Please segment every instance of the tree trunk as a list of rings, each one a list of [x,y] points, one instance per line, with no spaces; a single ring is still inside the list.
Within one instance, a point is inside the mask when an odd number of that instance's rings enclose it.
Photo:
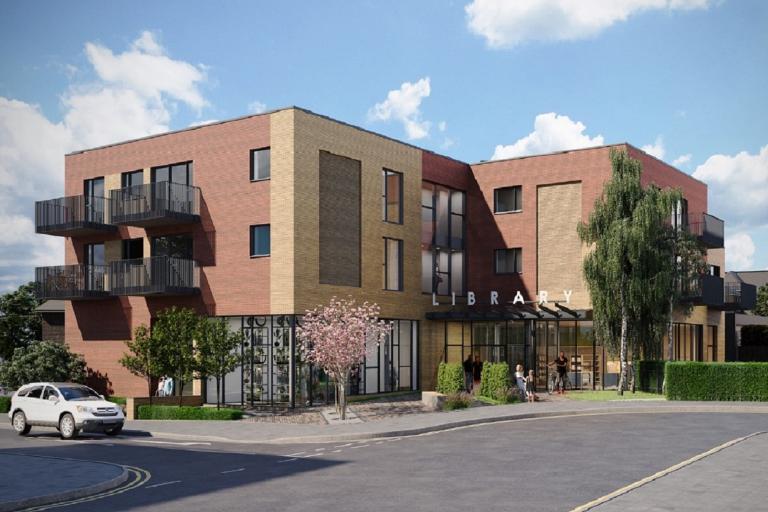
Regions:
[[[149,405],[152,406],[152,399],[153,393],[152,378],[151,376],[147,376],[148,387],[149,395],[148,393],[149,401]]]
[[[673,319],[674,305],[674,301],[670,298],[669,305],[670,315],[668,324],[667,329],[668,333],[667,361],[673,361],[675,356],[674,351],[674,344],[675,340],[674,335],[674,326]],[[665,392],[666,388],[666,372],[664,372],[663,380],[662,385],[662,392]]]
[[[339,406],[340,412],[339,416],[342,421],[346,419],[346,405],[345,386],[345,382],[339,382]]]
[[[221,377],[217,374],[216,380],[216,384],[217,404],[217,410],[220,409],[220,403],[221,399],[220,390],[220,383]]]
[[[627,383],[627,352],[628,338],[627,334],[628,326],[627,312],[624,300],[623,286],[620,294],[621,306],[621,317],[620,352],[620,376],[618,390],[618,395],[622,396]]]
[[[179,377],[178,384],[178,391],[177,389],[179,396],[179,406],[181,407],[183,404],[183,380]]]

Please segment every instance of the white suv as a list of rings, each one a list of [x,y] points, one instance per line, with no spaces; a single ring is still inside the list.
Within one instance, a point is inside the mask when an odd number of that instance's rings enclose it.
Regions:
[[[88,432],[103,432],[109,435],[118,435],[123,428],[124,416],[120,406],[106,400],[94,390],[81,384],[65,383],[32,383],[21,387],[13,394],[8,415],[15,431],[20,435],[28,434],[32,426],[56,427],[64,440],[76,437],[81,430]]]

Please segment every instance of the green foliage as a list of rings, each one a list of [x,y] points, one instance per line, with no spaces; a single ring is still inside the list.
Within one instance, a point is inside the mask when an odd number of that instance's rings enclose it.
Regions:
[[[106,398],[109,401],[122,406],[125,406],[127,402],[127,397],[110,396]]]
[[[173,376],[177,384],[177,389],[182,389],[184,384],[192,379],[196,364],[194,349],[194,341],[199,334],[200,318],[192,309],[173,307],[160,311],[152,327],[151,336],[159,350],[155,359],[160,374]]]
[[[469,394],[465,392],[455,393],[449,394],[443,404],[443,410],[449,411],[452,410],[468,408],[471,403],[471,398]]]
[[[31,382],[84,382],[86,375],[86,365],[82,355],[71,353],[66,345],[50,341],[36,341],[31,343],[26,347],[17,347],[11,359],[0,364],[0,384],[6,387],[14,389]]]
[[[741,346],[745,347],[748,346],[768,346],[768,325],[746,325],[741,328]]]
[[[510,392],[512,390],[509,365],[506,362],[494,363],[487,362],[483,364],[479,395],[499,401],[505,401],[510,400],[510,396],[514,394]]]
[[[216,377],[217,407],[220,403],[220,383],[228,373],[234,371],[241,361],[239,349],[243,341],[243,336],[241,332],[232,332],[223,320],[201,318],[200,323],[196,349],[196,369],[201,379],[210,376]]]
[[[35,295],[35,287],[32,282],[21,286],[15,291],[0,296],[0,358],[7,360],[12,357],[16,348],[25,347],[34,340],[41,339],[41,317],[34,309],[40,304]]]
[[[465,391],[464,371],[462,365],[458,363],[449,363],[441,362],[438,368],[437,389],[438,392],[448,395],[456,394]]]
[[[520,402],[520,398],[519,394],[516,389],[517,388],[511,389],[511,388],[506,391],[506,396],[502,393],[498,394],[502,397],[499,399],[491,398],[480,395],[476,395],[475,398],[476,400],[484,403],[490,405],[504,405],[509,404],[516,403]]]
[[[160,376],[160,355],[161,351],[158,345],[158,341],[150,335],[149,329],[144,325],[140,325],[135,329],[134,336],[134,340],[125,342],[131,354],[124,354],[119,363],[133,374],[146,379],[148,387],[148,396],[152,396],[153,392],[152,385],[152,379]]]
[[[757,291],[757,295],[756,304],[754,311],[755,315],[768,316],[768,283],[759,287]]]
[[[5,396],[0,396],[0,413],[5,413],[9,412],[11,404],[11,397]]]
[[[661,393],[663,385],[665,367],[666,361],[646,360],[641,360],[636,363],[636,372],[637,386],[638,390],[645,392],[650,392]]]
[[[669,400],[733,401],[768,401],[768,363],[736,363],[668,362],[665,367],[666,383],[666,395]]]
[[[204,407],[176,406],[142,405],[138,407],[138,419],[163,420],[237,420],[241,419],[243,415],[243,411],[238,409],[216,409]]]

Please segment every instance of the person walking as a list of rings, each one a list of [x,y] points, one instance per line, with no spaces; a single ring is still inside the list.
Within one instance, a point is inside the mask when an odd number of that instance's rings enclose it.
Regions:
[[[160,397],[164,396],[164,392],[165,376],[162,376],[158,381],[158,383],[156,391],[156,396]]]
[[[565,384],[567,377],[567,371],[568,361],[563,351],[561,351],[559,355],[554,362],[556,368],[557,376],[556,389],[559,394],[565,394]]]
[[[468,394],[472,392],[473,384],[473,362],[472,355],[470,352],[462,364],[464,372],[465,388]]]
[[[520,364],[516,364],[515,379],[518,389],[519,394],[521,401],[526,401],[526,389],[525,385],[526,379],[523,366]]]
[[[473,389],[479,389],[480,384],[482,375],[483,363],[478,353],[475,353],[474,360],[472,365],[473,379]]]

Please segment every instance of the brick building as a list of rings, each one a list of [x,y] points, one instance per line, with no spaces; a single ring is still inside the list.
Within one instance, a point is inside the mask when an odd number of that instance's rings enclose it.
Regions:
[[[460,361],[470,353],[533,368],[544,382],[549,362],[560,349],[570,356],[578,387],[614,386],[618,370],[608,354],[592,341],[590,300],[580,271],[585,250],[576,233],[577,222],[586,219],[610,174],[609,149],[620,146],[643,163],[645,182],[681,188],[686,198],[678,217],[706,243],[711,270],[691,298],[696,304],[690,316],[676,318],[677,358],[723,360],[723,222],[707,214],[707,185],[629,145],[608,146],[471,165],[294,107],[68,154],[65,161],[65,197],[36,203],[36,232],[66,237],[66,266],[37,269],[36,278],[42,298],[65,299],[65,341],[121,395],[145,395],[145,384],[117,363],[133,330],[170,305],[187,306],[203,314],[222,318],[246,335],[244,366],[226,378],[223,393],[227,402],[304,404],[329,398],[323,374],[296,357],[295,327],[302,313],[338,295],[379,303],[383,317],[393,322],[393,336],[368,358],[353,379],[352,392],[367,393],[433,388],[439,361]],[[215,402],[215,387],[203,385],[202,393]],[[538,307],[544,291],[549,301]]]

